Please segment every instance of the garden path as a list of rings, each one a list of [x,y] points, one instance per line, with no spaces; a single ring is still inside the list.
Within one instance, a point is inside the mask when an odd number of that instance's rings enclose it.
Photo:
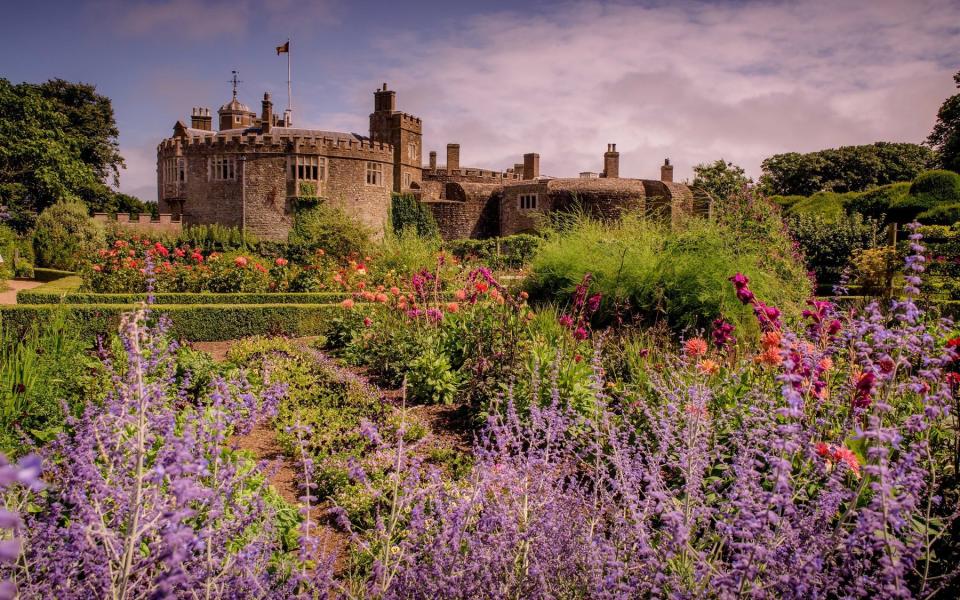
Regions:
[[[5,290],[0,291],[0,305],[11,305],[16,304],[16,295],[18,291],[30,289],[40,286],[43,282],[32,280],[25,280],[13,279],[6,282],[7,286]]]
[[[279,443],[275,428],[268,423],[259,423],[248,434],[234,437],[232,441],[237,449],[249,451],[259,461],[265,461],[268,465],[267,470],[269,482],[286,502],[299,507],[301,492],[298,486],[299,475],[295,461],[285,453]],[[335,571],[339,573],[345,565],[346,551],[350,536],[334,526],[328,516],[323,513],[330,508],[321,505],[317,510],[316,518],[319,526],[315,533],[318,538],[317,552],[319,556],[337,556],[334,565]],[[217,363],[224,361],[229,350],[237,340],[215,342],[195,342],[191,344],[194,348],[209,353]],[[303,338],[297,341],[307,342],[315,338]]]

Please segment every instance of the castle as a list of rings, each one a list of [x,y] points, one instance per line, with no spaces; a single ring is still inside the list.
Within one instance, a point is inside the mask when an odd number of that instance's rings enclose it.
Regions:
[[[239,227],[266,239],[284,239],[289,231],[297,198],[316,197],[339,207],[379,233],[388,221],[392,192],[412,194],[431,210],[445,239],[493,237],[533,231],[543,213],[577,206],[600,217],[614,217],[624,210],[653,209],[674,217],[693,210],[693,197],[688,186],[673,182],[673,166],[665,160],[659,180],[621,178],[616,144],[607,145],[601,173],[585,172],[574,178],[553,178],[540,175],[538,153],[527,153],[521,162],[501,172],[461,167],[459,144],[447,144],[445,165],[437,165],[437,152],[430,152],[428,165],[422,165],[422,120],[397,109],[397,94],[385,85],[374,92],[374,110],[369,116],[369,136],[294,127],[289,112],[275,114],[270,94],[264,94],[259,115],[238,100],[235,84],[232,99],[217,111],[217,131],[213,127],[213,116],[208,108],[193,108],[190,125],[177,121],[171,137],[162,141],[157,148],[158,199],[160,212],[188,225],[215,223]]]

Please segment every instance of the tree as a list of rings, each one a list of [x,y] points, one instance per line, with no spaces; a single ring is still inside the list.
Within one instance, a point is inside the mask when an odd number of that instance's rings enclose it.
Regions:
[[[110,99],[95,93],[94,86],[54,80],[39,85],[24,83],[15,85],[0,77],[0,201],[6,208],[11,226],[22,231],[32,226],[36,213],[62,199],[81,199],[92,209],[100,210],[122,202],[105,183],[111,179],[115,182],[123,162],[118,152],[116,127]]]
[[[705,193],[711,200],[723,200],[737,194],[746,186],[752,184],[752,179],[746,176],[744,169],[721,158],[711,164],[698,164],[693,169],[695,175],[692,185],[695,190]]]
[[[886,184],[911,180],[933,163],[934,153],[928,148],[917,144],[903,143],[877,142],[873,144],[827,149],[803,154],[794,152],[774,155],[762,161],[763,174],[760,179],[761,188],[768,194],[808,196],[821,191],[831,191],[840,193],[865,191]]]
[[[960,172],[960,92],[946,99],[938,110],[937,121],[926,143],[936,151],[938,166],[945,169]],[[954,80],[958,88],[960,88],[960,70],[954,76]]]
[[[370,243],[371,231],[361,223],[348,215],[339,208],[320,202],[303,206],[296,209],[288,239],[289,249],[292,257],[298,260],[309,261],[317,250],[322,250],[330,257],[339,260],[363,255]]]
[[[33,86],[44,98],[53,102],[57,111],[64,115],[68,121],[64,132],[70,137],[76,139],[80,159],[93,168],[100,180],[118,185],[119,170],[125,166],[119,151],[118,132],[111,100],[105,96],[96,93],[96,86],[89,84],[68,82],[61,79],[53,79],[44,83]]]

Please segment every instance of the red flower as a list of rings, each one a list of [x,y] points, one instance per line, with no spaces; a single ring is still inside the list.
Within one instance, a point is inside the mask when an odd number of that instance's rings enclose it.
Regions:
[[[248,263],[248,259],[244,256],[238,256],[235,260],[234,262],[236,266],[242,268],[246,267]]]
[[[275,260],[275,262],[276,266],[280,267],[284,267],[288,264],[287,260],[281,257],[280,257]]]

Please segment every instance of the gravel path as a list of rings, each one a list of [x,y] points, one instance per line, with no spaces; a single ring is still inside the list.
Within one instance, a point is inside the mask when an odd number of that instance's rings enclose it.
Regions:
[[[31,280],[9,280],[5,283],[7,284],[7,289],[3,291],[0,291],[0,305],[11,305],[16,304],[16,291],[30,289],[40,286],[43,282]]]

